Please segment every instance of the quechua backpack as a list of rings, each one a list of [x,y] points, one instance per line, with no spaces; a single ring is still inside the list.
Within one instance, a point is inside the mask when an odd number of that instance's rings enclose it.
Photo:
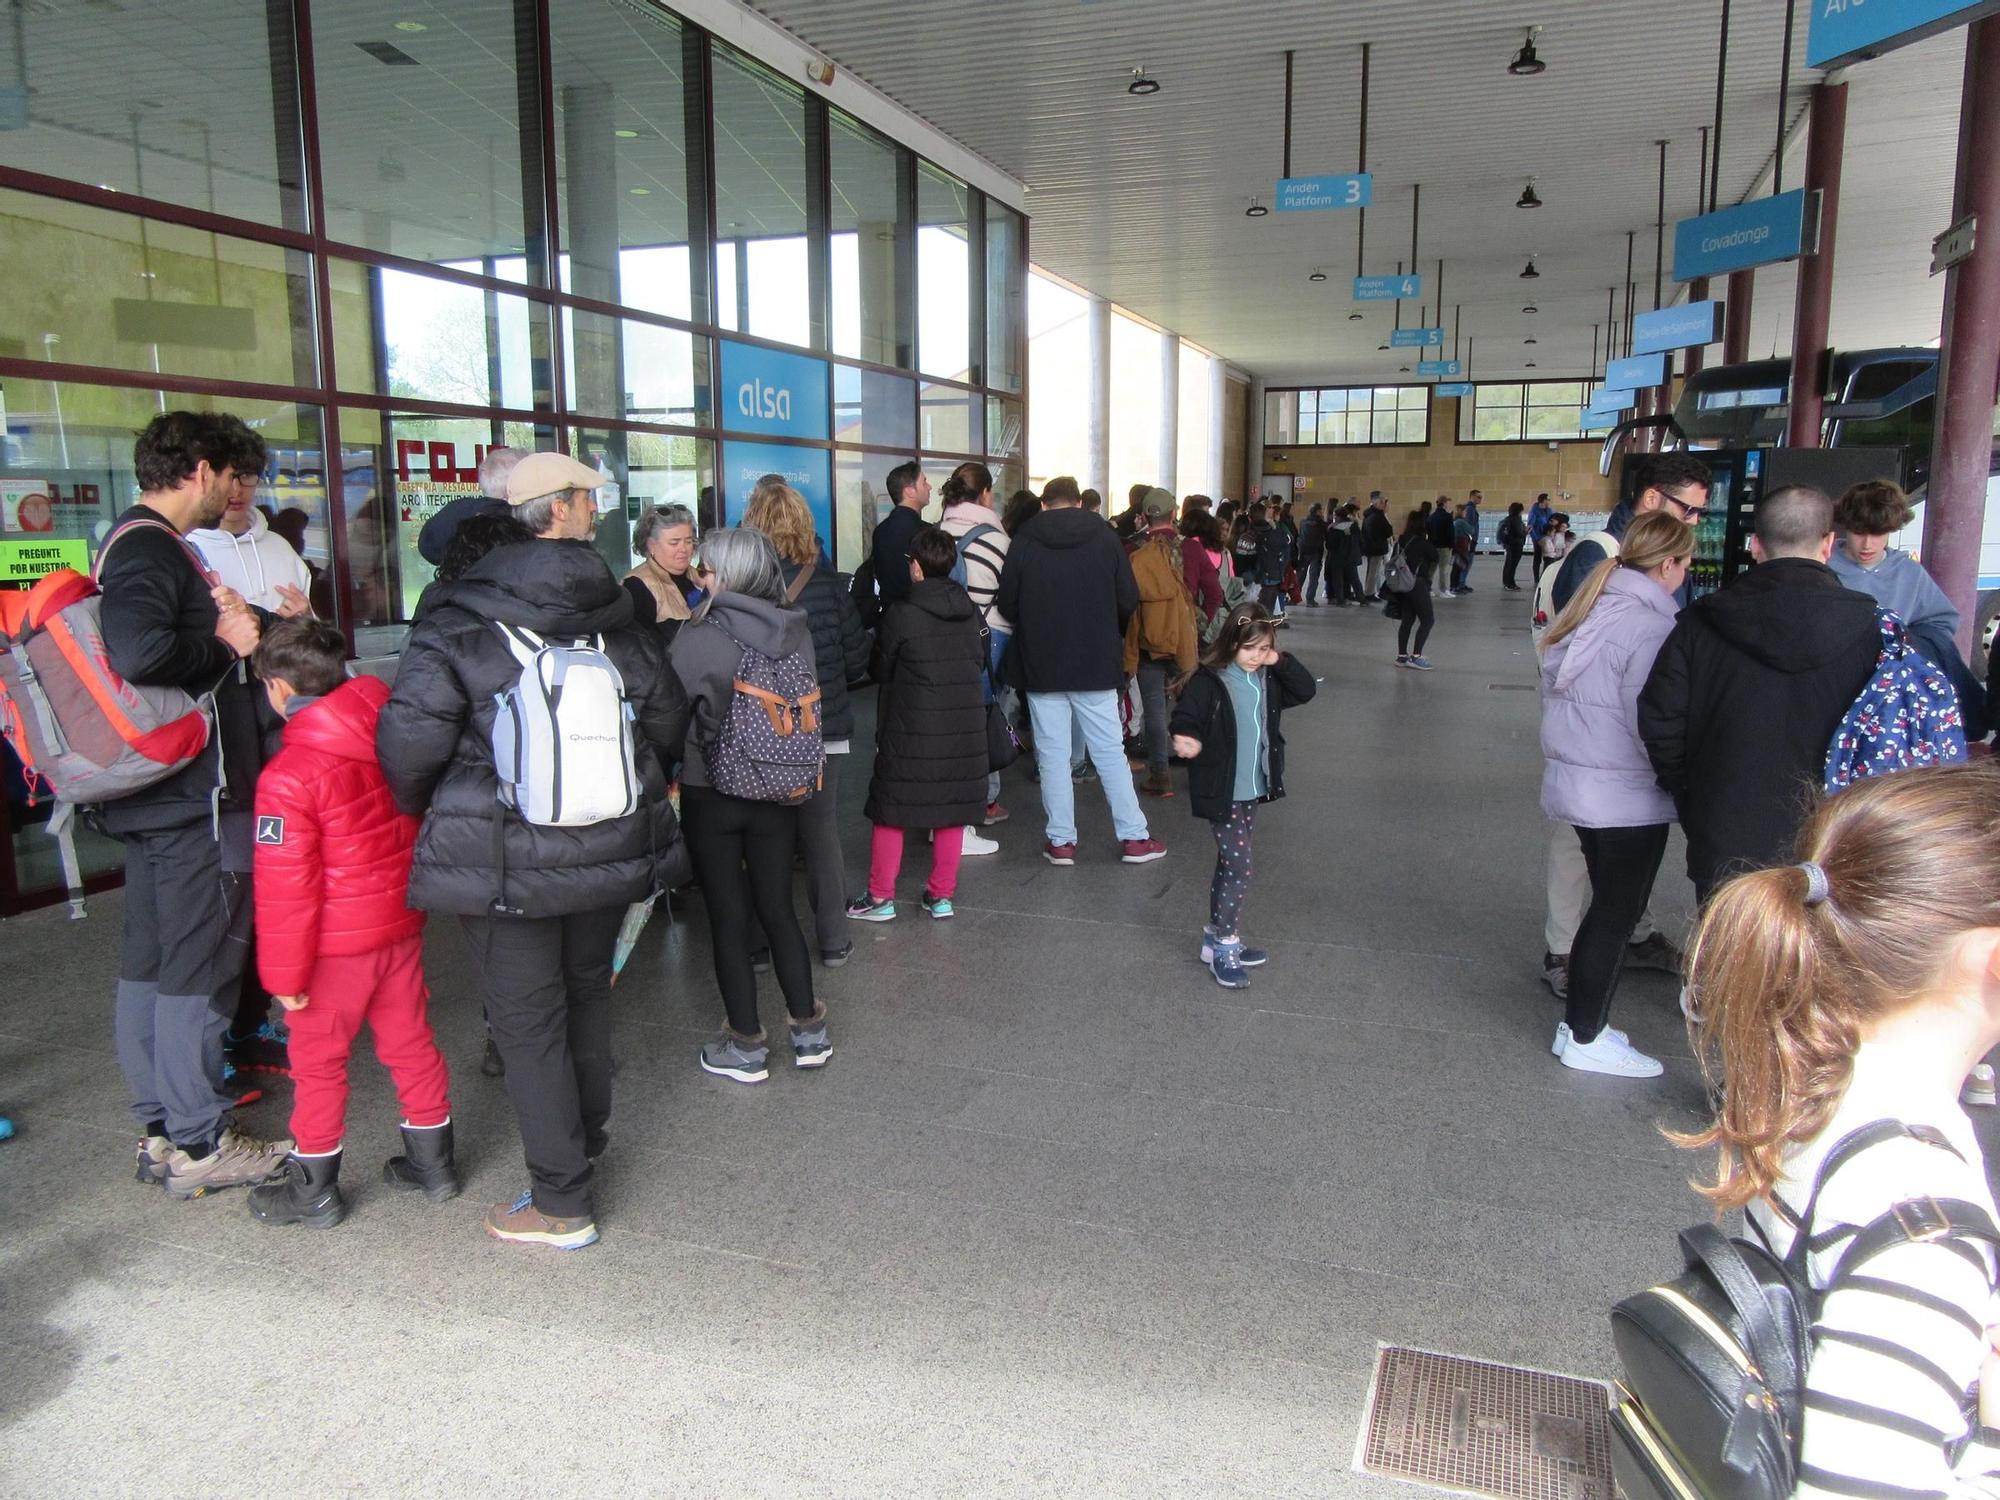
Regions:
[[[714,623],[742,651],[729,698],[714,737],[701,747],[712,789],[745,800],[797,805],[822,786],[826,753],[821,725],[821,697],[812,657],[801,651],[774,658],[747,646],[717,622]]]
[[[1829,795],[1861,779],[1919,767],[1961,762],[1968,759],[1964,723],[1958,697],[1946,676],[1910,644],[1900,619],[1891,611],[1876,610],[1882,645],[1871,675],[1830,739],[1824,770],[1824,789]]]
[[[640,785],[635,759],[634,717],[619,671],[606,652],[601,635],[571,641],[548,640],[524,628],[494,622],[521,669],[515,681],[496,697],[492,744],[500,802],[531,824],[558,827],[586,826],[632,814],[638,808]]]

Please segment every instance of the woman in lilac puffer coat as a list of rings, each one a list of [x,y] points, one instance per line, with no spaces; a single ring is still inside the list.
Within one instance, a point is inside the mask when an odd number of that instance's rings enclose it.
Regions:
[[[1661,511],[1636,517],[1623,539],[1621,553],[1598,566],[1541,639],[1542,746],[1545,758],[1542,801],[1545,816],[1575,825],[1591,879],[1592,897],[1571,951],[1567,1011],[1551,1049],[1568,1067],[1626,1077],[1657,1077],[1662,1064],[1632,1048],[1624,1033],[1606,1024],[1626,946],[1648,900],[1676,814],[1672,800],[1659,786],[1637,728],[1637,700],[1677,614],[1673,593],[1681,586],[1693,548],[1693,528]]]

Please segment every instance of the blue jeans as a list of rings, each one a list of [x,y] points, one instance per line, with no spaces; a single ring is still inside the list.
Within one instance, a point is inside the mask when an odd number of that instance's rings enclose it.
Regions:
[[[1077,836],[1074,811],[1074,789],[1070,774],[1072,717],[1101,780],[1119,840],[1145,839],[1149,832],[1122,746],[1116,689],[1087,692],[1026,694],[1034,735],[1048,843],[1075,844]]]

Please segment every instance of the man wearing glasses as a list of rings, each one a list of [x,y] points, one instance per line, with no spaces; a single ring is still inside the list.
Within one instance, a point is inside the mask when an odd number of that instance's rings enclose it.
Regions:
[[[1628,461],[1642,466],[1634,499],[1620,503],[1607,520],[1602,532],[1621,540],[1635,516],[1663,508],[1691,525],[1698,524],[1707,507],[1711,475],[1706,465],[1684,452],[1637,456]],[[1553,591],[1553,604],[1558,612],[1609,553],[1594,534],[1573,545],[1563,563]],[[1680,606],[1689,603],[1685,581],[1676,597]]]

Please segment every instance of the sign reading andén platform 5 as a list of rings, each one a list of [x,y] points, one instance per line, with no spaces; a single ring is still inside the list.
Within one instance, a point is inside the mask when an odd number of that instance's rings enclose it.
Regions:
[[[1441,327],[1424,327],[1393,330],[1391,338],[1391,348],[1418,348],[1441,347],[1445,330]]]
[[[829,366],[823,360],[720,339],[722,379],[717,403],[719,424],[726,431],[826,440],[830,433]]]
[[[1817,249],[1817,195],[1797,189],[1784,194],[1759,199],[1677,223],[1675,227],[1674,276],[1679,281],[1718,276],[1758,266],[1790,260]]]
[[[1352,299],[1362,301],[1418,299],[1423,295],[1421,274],[1393,275],[1356,276],[1353,280]]]
[[[1633,349],[1636,354],[1661,353],[1686,348],[1706,346],[1720,338],[1722,303],[1710,300],[1661,309],[1635,316],[1633,327]]]
[[[2000,11],[2000,0],[1969,3],[1964,0],[1813,0],[1807,52],[1808,67],[1825,68],[1879,55],[1938,32]]]
[[[1664,353],[1654,353],[1613,360],[1607,363],[1604,382],[1607,387],[1619,390],[1634,390],[1662,385],[1666,378]]]
[[[1372,175],[1367,173],[1284,178],[1276,182],[1273,207],[1280,212],[1324,211],[1369,206],[1372,198]]]

